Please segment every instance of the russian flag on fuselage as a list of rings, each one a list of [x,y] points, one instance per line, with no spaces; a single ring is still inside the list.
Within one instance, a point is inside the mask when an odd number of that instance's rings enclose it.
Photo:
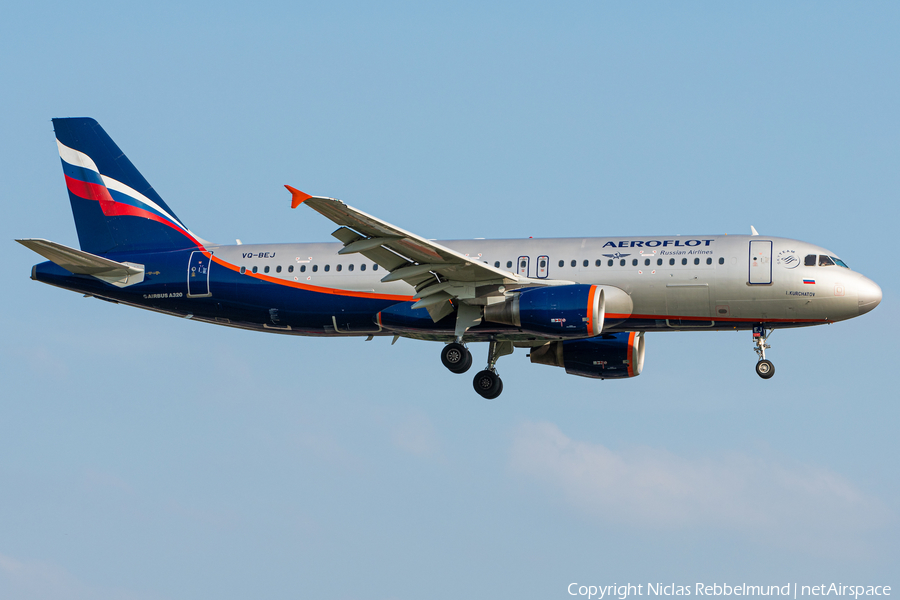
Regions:
[[[194,247],[202,247],[202,243],[187,229],[95,120],[87,118],[53,119],[61,160],[82,250],[97,254],[119,251],[173,250]]]

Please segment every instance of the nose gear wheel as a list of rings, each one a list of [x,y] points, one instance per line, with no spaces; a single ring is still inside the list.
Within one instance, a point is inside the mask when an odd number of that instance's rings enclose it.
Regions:
[[[772,362],[768,360],[762,360],[757,363],[756,367],[756,371],[759,376],[764,379],[770,379],[774,374],[775,370],[774,366]]]
[[[753,334],[754,350],[758,356],[758,361],[756,365],[756,372],[758,376],[764,379],[769,379],[774,375],[775,371],[774,364],[765,358],[765,350],[772,347],[767,344],[767,339],[775,329],[766,330],[765,326],[760,325],[753,328]]]

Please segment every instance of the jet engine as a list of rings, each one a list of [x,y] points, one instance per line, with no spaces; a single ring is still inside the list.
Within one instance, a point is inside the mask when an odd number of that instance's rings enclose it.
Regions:
[[[490,304],[484,308],[484,321],[506,324],[520,328],[525,331],[561,337],[593,337],[602,332],[605,315],[605,292],[600,286],[582,284],[529,288],[516,291],[502,303]]]
[[[532,349],[530,357],[532,363],[564,367],[567,373],[585,377],[604,379],[628,378],[638,376],[642,371],[644,359],[644,332],[623,332],[614,334],[607,334],[583,340],[567,340],[550,342]]]

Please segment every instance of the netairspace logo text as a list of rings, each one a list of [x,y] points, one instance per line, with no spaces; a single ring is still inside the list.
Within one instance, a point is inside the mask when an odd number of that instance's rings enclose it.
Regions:
[[[837,596],[852,597],[856,600],[861,596],[890,596],[891,586],[844,585],[839,583],[812,585],[799,585],[795,583],[781,586],[773,585],[752,585],[744,583],[735,585],[715,583],[711,584],[699,583],[684,585],[656,583],[638,584],[615,584],[602,586],[581,584],[574,582],[567,586],[568,595],[592,599],[625,600],[632,596],[781,596],[795,599],[799,596]]]

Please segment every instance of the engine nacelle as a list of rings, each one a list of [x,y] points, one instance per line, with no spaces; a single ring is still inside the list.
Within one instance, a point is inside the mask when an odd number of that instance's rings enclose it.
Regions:
[[[642,371],[644,359],[644,332],[623,332],[614,334],[608,334],[585,340],[570,340],[549,342],[532,350],[530,356],[531,362],[541,364],[564,367],[567,373],[580,376],[603,379],[627,378],[638,376]]]
[[[511,325],[526,331],[562,337],[590,337],[598,335],[602,331],[605,315],[605,295],[603,289],[596,285],[577,284],[571,285],[530,288],[517,291],[503,303],[492,304],[485,307],[484,319],[489,322]]]

